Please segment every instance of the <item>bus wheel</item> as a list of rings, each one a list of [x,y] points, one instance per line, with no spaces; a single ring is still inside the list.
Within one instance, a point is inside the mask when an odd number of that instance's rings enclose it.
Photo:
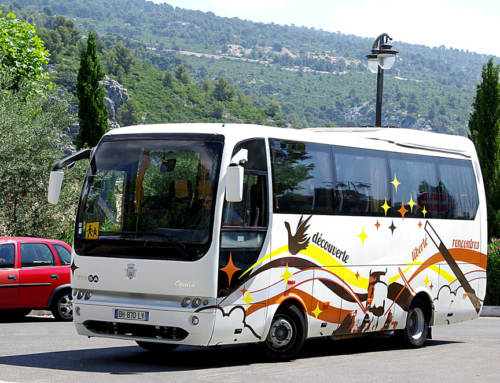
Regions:
[[[174,350],[178,345],[174,344],[158,343],[154,342],[136,341],[137,344],[142,348],[148,351],[153,352],[161,352],[166,353]]]
[[[405,343],[410,346],[415,348],[423,346],[426,339],[429,326],[429,321],[426,312],[426,304],[419,298],[415,298],[410,307],[407,317],[405,329],[402,330],[402,337]]]
[[[274,360],[288,360],[296,356],[303,346],[305,339],[305,320],[300,310],[294,304],[283,309],[279,309],[274,317],[266,340],[263,342],[264,352],[266,356]]]

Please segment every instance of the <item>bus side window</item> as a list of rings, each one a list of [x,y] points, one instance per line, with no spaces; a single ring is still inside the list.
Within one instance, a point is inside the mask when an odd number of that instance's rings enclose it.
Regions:
[[[237,203],[225,201],[222,217],[222,226],[262,227],[265,227],[267,221],[265,212],[266,192],[265,187],[266,177],[261,175],[246,174],[244,178],[244,191],[243,200]]]
[[[440,179],[444,189],[448,192],[450,200],[449,209],[447,218],[454,219],[468,219],[470,220],[475,218],[479,202],[478,201],[477,187],[471,161],[448,159],[440,159],[438,164]]]
[[[334,152],[336,171],[336,188],[335,193],[336,201],[335,206],[337,214],[356,215],[366,215],[375,216],[380,214],[380,206],[383,205],[385,200],[390,201],[390,193],[387,172],[386,157],[384,153],[363,149],[334,147]]]
[[[439,179],[434,158],[418,155],[395,153],[390,153],[389,158],[390,175],[391,179],[397,178],[399,183],[398,188],[392,187],[392,216],[399,217],[400,215],[399,210],[402,205],[406,205],[410,198],[416,203],[416,208],[412,209],[415,215],[425,207],[426,211],[426,218],[445,218],[448,207],[449,198],[444,192],[442,185]],[[408,217],[412,214],[410,210]]]
[[[331,147],[327,145],[280,140],[270,140],[273,168],[274,212],[279,213],[310,214],[332,214],[334,204],[340,204],[333,199],[338,199],[334,189],[334,171],[332,163]]]

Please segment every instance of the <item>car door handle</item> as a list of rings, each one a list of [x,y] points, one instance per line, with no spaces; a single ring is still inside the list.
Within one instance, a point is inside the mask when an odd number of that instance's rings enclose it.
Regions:
[[[51,279],[58,279],[59,278],[58,274],[51,274]]]
[[[8,275],[8,280],[16,280],[16,275]]]

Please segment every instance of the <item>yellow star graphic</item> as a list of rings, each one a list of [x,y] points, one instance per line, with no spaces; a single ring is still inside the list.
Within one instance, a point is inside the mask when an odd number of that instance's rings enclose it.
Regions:
[[[314,311],[313,312],[314,316],[315,314],[316,319],[318,319],[319,314],[323,311],[319,309],[319,303],[317,303],[317,305]]]
[[[364,231],[364,227],[362,227],[362,232],[357,236],[360,238],[362,242],[362,246],[364,246],[364,242],[365,240],[368,236]]]
[[[290,278],[294,275],[290,273],[288,269],[288,264],[286,264],[286,268],[285,272],[281,276],[285,281],[285,285],[289,284],[288,283],[289,278]]]
[[[425,280],[424,278],[425,287],[427,287],[428,283],[429,285],[430,279],[428,277],[428,276],[427,274]]]
[[[412,196],[411,194],[410,198],[410,202],[409,200],[408,205],[410,206],[410,210],[412,214],[413,212],[413,207],[417,204],[413,201]]]
[[[394,175],[394,178],[392,182],[390,183],[394,185],[395,189],[396,193],[398,188],[398,187],[400,184],[400,183],[397,178],[396,176],[396,172]]]
[[[387,200],[385,199],[384,203],[381,207],[384,209],[385,215],[386,216],[387,216],[387,212],[391,207],[387,204]]]
[[[252,297],[251,298],[250,292],[247,292],[246,296],[242,299],[246,302],[246,306],[248,309],[249,304],[255,299]]]
[[[425,210],[425,204],[422,210],[422,213],[424,217],[426,216],[427,212],[426,208]]]

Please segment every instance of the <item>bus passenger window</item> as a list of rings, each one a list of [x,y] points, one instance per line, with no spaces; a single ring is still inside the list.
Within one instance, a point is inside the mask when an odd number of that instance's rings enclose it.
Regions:
[[[478,208],[478,200],[477,187],[471,162],[463,160],[445,159],[440,158],[438,162],[438,166],[441,182],[448,192],[451,201],[448,212],[447,218],[454,219],[474,219]]]
[[[315,214],[332,214],[334,201],[334,177],[331,150],[328,145],[287,141],[270,140],[273,168],[274,209],[276,213]]]
[[[395,153],[391,153],[389,160],[391,181],[396,177],[399,183],[398,188],[392,187],[392,216],[401,217],[399,210],[402,205],[406,205],[411,198],[415,203],[413,209],[405,208],[409,210],[405,215],[410,217],[419,214],[424,207],[426,211],[426,218],[437,218],[444,217],[449,208],[449,197],[438,178],[435,162],[433,158],[424,156]]]
[[[386,161],[384,153],[371,150],[335,147],[334,149],[336,172],[336,213],[350,215],[380,215],[380,208],[384,203],[385,200],[390,201]]]

